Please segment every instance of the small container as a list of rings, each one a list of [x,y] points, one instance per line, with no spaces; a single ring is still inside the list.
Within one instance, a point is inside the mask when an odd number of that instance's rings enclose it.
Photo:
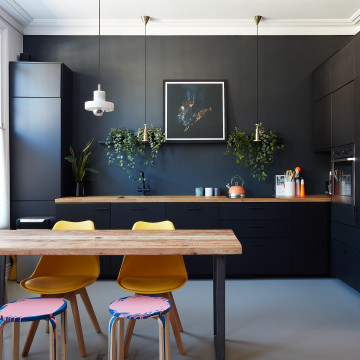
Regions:
[[[195,190],[195,196],[203,196],[204,194],[204,192],[203,187],[196,187]]]
[[[301,179],[300,190],[300,197],[305,197],[305,190],[304,179]]]
[[[220,187],[214,187],[213,191],[213,195],[216,196],[220,196]]]
[[[292,197],[295,196],[295,182],[293,181],[289,181],[285,180],[285,189],[284,196]]]
[[[295,196],[300,196],[300,180],[301,179],[297,178],[295,180]]]
[[[211,187],[206,187],[205,190],[205,195],[206,197],[210,197],[213,196],[213,188]]]

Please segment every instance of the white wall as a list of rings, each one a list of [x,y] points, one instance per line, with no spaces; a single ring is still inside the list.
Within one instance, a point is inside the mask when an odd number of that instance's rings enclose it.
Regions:
[[[1,118],[0,125],[4,127],[4,129],[0,131],[0,229],[5,229],[9,227],[10,219],[10,211],[9,190],[10,186],[9,163],[9,76],[9,61],[16,61],[23,48],[23,36],[15,29],[0,18],[0,30],[1,34],[0,41],[0,53],[1,59],[0,78],[1,82],[0,93],[0,114]]]

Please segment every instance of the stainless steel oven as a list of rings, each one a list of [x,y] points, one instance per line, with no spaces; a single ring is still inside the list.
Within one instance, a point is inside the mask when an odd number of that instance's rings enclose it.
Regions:
[[[355,205],[355,144],[348,144],[340,147],[332,148],[331,154],[332,176],[332,201],[346,204]]]

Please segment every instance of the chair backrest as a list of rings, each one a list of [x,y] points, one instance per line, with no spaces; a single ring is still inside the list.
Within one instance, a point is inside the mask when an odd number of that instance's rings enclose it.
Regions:
[[[76,255],[72,256],[68,255],[42,255],[35,270],[31,277],[46,276],[54,275],[59,276],[86,275],[99,277],[100,269],[99,257],[96,255]],[[95,230],[94,223],[90,220],[79,222],[59,221],[54,225],[53,230]]]
[[[120,280],[127,277],[134,277],[141,276],[145,277],[160,276],[182,276],[187,280],[188,278],[186,269],[182,255],[125,255],[123,260],[117,280],[118,284]],[[153,222],[154,223],[149,222],[138,221],[133,226],[132,230],[175,230],[175,227],[171,221]]]

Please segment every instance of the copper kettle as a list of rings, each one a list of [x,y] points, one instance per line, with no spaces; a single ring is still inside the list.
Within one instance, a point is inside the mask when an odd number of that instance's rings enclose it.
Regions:
[[[243,187],[244,183],[244,181],[239,175],[235,175],[231,180],[230,184],[228,184],[225,186],[229,189],[228,194],[229,192],[229,198],[245,198],[245,191]],[[239,185],[239,181],[241,181],[241,185]],[[234,181],[234,185],[233,183]]]

